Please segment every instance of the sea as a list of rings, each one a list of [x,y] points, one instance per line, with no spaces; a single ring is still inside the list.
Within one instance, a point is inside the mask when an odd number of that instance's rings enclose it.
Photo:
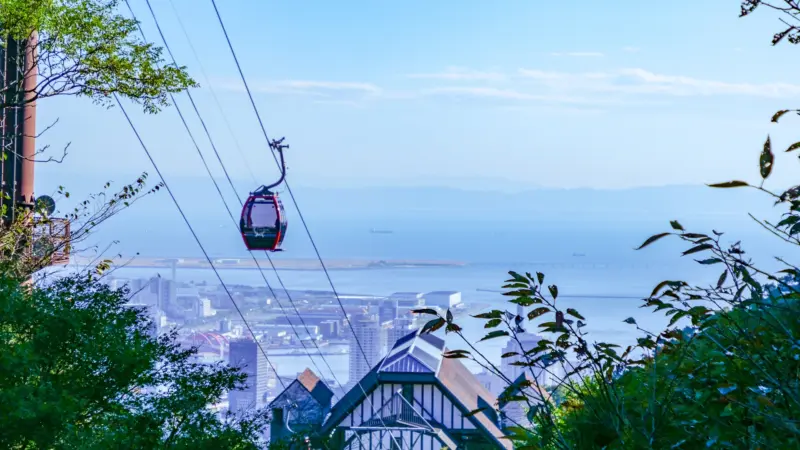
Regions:
[[[545,274],[545,283],[558,285],[558,305],[563,308],[574,308],[586,318],[589,339],[627,346],[643,333],[637,327],[650,331],[661,331],[668,321],[664,315],[642,308],[643,300],[661,280],[683,280],[695,285],[708,285],[718,280],[720,268],[700,265],[691,256],[680,256],[690,245],[673,237],[667,237],[642,250],[634,250],[649,236],[669,229],[669,224],[645,221],[631,222],[550,222],[507,223],[479,220],[472,222],[424,222],[410,220],[390,223],[344,222],[308,225],[322,259],[416,260],[442,260],[463,262],[462,266],[405,267],[329,270],[331,281],[340,294],[388,295],[394,292],[460,291],[466,306],[481,304],[498,309],[515,309],[500,292],[510,270]],[[145,236],[130,235],[119,244],[121,253],[130,255],[134,250],[145,256],[172,257],[202,257],[203,253],[186,231],[164,230],[154,233],[150,230]],[[723,243],[729,244],[740,240],[750,256],[772,271],[778,268],[774,255],[797,261],[798,251],[757,227],[737,223],[734,231],[723,236]],[[211,257],[248,257],[240,238],[228,228],[200,227],[198,233]],[[331,284],[321,270],[282,270],[278,274],[288,289],[331,290]],[[284,243],[285,252],[274,254],[273,258],[314,258],[316,254],[302,225],[295,223]],[[256,270],[220,268],[219,273],[226,284],[264,285],[263,277]],[[299,356],[275,356],[271,358],[281,375],[293,376],[313,364],[307,355]],[[178,281],[220,284],[216,274],[208,269],[178,269]],[[467,341],[475,344],[486,332],[478,318],[460,317]],[[170,269],[117,269],[114,276],[122,278],[144,278],[159,273],[166,278],[171,276]],[[478,349],[495,362],[499,362],[505,340],[497,339],[478,343]],[[329,355],[325,358],[339,380],[347,379],[348,355]],[[445,337],[449,348],[466,348],[467,344],[458,336],[450,334]],[[266,271],[268,281],[278,287],[276,273]],[[314,357],[318,367],[328,368],[318,357]],[[635,318],[636,326],[623,322],[630,317]],[[372,233],[373,227],[392,233]],[[710,232],[711,226],[696,231]],[[530,331],[535,331],[535,324],[529,324]]]

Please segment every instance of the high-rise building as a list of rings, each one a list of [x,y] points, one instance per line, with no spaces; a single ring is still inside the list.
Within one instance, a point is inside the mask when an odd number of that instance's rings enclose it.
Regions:
[[[157,300],[157,307],[163,310],[167,310],[169,306],[173,305],[176,298],[176,285],[174,281],[158,277],[154,277],[150,279],[150,292],[156,296]]]
[[[349,368],[349,377],[348,386],[354,386],[371,370],[372,366],[378,362],[381,350],[380,343],[380,328],[377,317],[369,315],[362,315],[351,318],[352,331],[350,335]]]
[[[501,362],[501,370],[510,380],[515,380],[521,375],[526,372],[530,375],[535,376],[536,381],[541,385],[545,385],[549,382],[546,372],[539,367],[530,367],[515,365],[513,363],[527,360],[522,354],[536,347],[542,338],[536,334],[527,332],[517,333],[517,338],[519,342],[511,337],[503,349],[503,354],[515,352],[518,355],[503,358]],[[517,315],[526,318],[525,312],[523,306],[517,305]],[[526,319],[522,321],[523,327],[526,323]]]
[[[382,323],[393,320],[397,317],[397,309],[398,305],[396,299],[387,299],[382,301],[378,309],[379,322]]]
[[[219,327],[219,332],[222,333],[227,333],[231,331],[231,323],[230,319],[226,318],[220,320]]]
[[[461,292],[455,291],[433,291],[435,292],[430,292],[424,295],[425,303],[426,306],[431,306],[438,307],[444,310],[454,307],[462,302],[462,296]]]
[[[233,412],[254,408],[258,408],[266,404],[266,397],[271,370],[268,362],[256,343],[253,339],[246,338],[230,341],[229,352],[229,364],[234,367],[238,367],[247,377],[243,389],[228,392],[229,409]]]
[[[319,327],[320,333],[324,339],[330,339],[338,337],[340,333],[340,322],[336,320],[326,320],[320,322]]]
[[[425,300],[422,293],[414,292],[398,292],[391,295],[389,298],[397,302],[397,312],[396,317],[410,316],[412,310],[422,308],[425,304]]]
[[[388,330],[386,342],[387,352],[392,349],[398,340],[406,336],[413,331],[413,321],[411,317],[402,317],[392,320],[392,327]]]

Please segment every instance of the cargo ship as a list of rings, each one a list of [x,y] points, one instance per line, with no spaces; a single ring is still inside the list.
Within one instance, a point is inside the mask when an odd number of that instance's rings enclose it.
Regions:
[[[393,231],[391,230],[385,230],[373,228],[371,230],[370,228],[370,233],[375,234],[393,234]]]

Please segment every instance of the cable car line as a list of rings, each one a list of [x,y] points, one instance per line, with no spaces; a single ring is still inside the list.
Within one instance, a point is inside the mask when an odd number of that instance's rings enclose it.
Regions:
[[[229,121],[224,113],[221,103],[206,72],[201,60],[195,48],[177,9],[174,4],[173,0],[168,0],[174,15],[191,50],[206,83],[207,88],[210,92],[218,110],[230,134],[237,151],[242,158],[249,173],[254,181],[256,181],[255,175],[241,147]],[[152,15],[158,27],[158,22],[154,14]]]
[[[213,262],[202,243],[176,198],[166,181],[147,147],[118,97],[116,93],[113,93],[114,98],[117,103],[140,144],[164,185],[164,186],[194,238],[204,255],[206,259],[232,303],[242,320],[249,333],[253,336],[254,340],[265,359],[275,374],[282,387],[286,390],[286,385],[280,377],[277,377],[277,371],[264,350],[259,341],[255,338],[255,334],[250,326],[241,310],[235,301],[230,291],[213,263]]]
[[[289,184],[287,180],[283,180],[308,236],[314,250],[326,276],[336,299],[352,332],[360,351],[364,357],[367,364],[371,365],[361,344],[356,335],[351,322],[349,319],[331,278],[305,220]],[[233,46],[226,29],[216,4],[215,0],[210,0],[214,9],[237,67],[239,73],[260,126],[263,135],[269,144],[271,142],[269,138],[257,107]],[[273,150],[272,155],[278,165],[279,163],[277,157]]]
[[[180,111],[173,96],[172,101],[176,106],[185,128],[191,139],[201,159],[206,170],[223,202],[225,208],[235,227],[238,229],[237,221],[234,217],[232,212],[225,199],[217,182],[214,178],[206,161],[188,125]],[[317,371],[322,375],[323,372],[312,357],[302,338],[292,323],[290,319],[273,288],[267,279],[257,259],[251,252],[251,255],[266,285],[282,312],[289,322],[290,326],[306,352]],[[235,194],[237,194],[235,187],[223,163],[208,129],[192,97],[191,93],[187,91],[189,97],[196,113],[205,131],[206,135]],[[162,31],[156,15],[153,10],[149,0],[145,0],[153,18],[159,33],[172,60],[175,65],[178,65]],[[323,355],[320,355],[327,366],[337,384],[343,387],[337,378],[332,368]],[[287,294],[298,316],[302,321],[302,317],[293,302],[284,286],[284,290]],[[138,21],[136,15],[132,9],[128,0],[125,0],[129,10],[134,19]],[[309,337],[311,336],[310,329],[303,323],[306,332]],[[315,340],[312,341],[318,352],[322,354]],[[147,40],[140,26],[138,26],[143,39]]]
[[[312,245],[326,277],[331,287],[337,302],[350,328],[359,350],[369,366],[372,365],[367,356],[361,344],[338,294],[332,280],[300,209],[295,197],[288,182],[284,177],[284,183],[300,218],[309,240]],[[275,149],[266,131],[264,124],[257,107],[233,46],[226,29],[222,18],[216,4],[215,0],[211,0],[211,2],[241,78],[245,88],[264,137],[270,147],[273,158],[281,170],[285,170],[275,154]],[[357,380],[356,383],[364,394],[365,398],[370,404],[370,408],[374,409],[369,397],[361,384],[361,380]],[[390,437],[395,445],[402,450],[403,447],[397,443],[397,440],[392,432],[390,432]],[[387,426],[379,415],[379,418],[384,428]]]
[[[254,254],[249,252],[268,288],[288,322],[292,330],[314,366],[321,375],[324,373],[315,361],[268,280]],[[239,199],[235,186],[223,162],[212,137],[192,97],[191,92],[187,90],[187,94],[202,125],[210,144],[237,199]],[[310,338],[311,333],[309,328],[299,311],[268,252],[264,252],[280,284],[306,332]],[[281,178],[276,182],[267,186],[262,186],[255,191],[268,190],[280,184],[285,179],[285,165],[282,150],[289,147],[282,144],[284,138],[271,142],[273,148],[277,148],[280,153],[282,169]],[[195,147],[203,162],[208,174],[215,186],[235,227],[236,222],[230,209],[199,148],[196,142],[192,136]],[[146,0],[147,5],[162,40],[174,64],[178,64],[162,31],[156,15],[149,1]],[[332,377],[346,396],[344,386],[336,375],[330,364],[323,354],[315,339],[311,339],[312,343],[330,372]],[[125,0],[131,15],[138,21],[135,14],[130,6],[129,1]],[[184,119],[184,125],[191,138],[192,134]],[[147,40],[140,26],[138,27],[145,41]],[[366,396],[359,379],[358,386]],[[361,436],[357,436],[359,443],[363,446]],[[177,103],[172,97],[173,102],[177,107]],[[367,399],[373,409],[371,400]],[[225,115],[220,106],[220,112]],[[191,42],[187,33],[186,38]],[[251,173],[255,182],[255,176]]]

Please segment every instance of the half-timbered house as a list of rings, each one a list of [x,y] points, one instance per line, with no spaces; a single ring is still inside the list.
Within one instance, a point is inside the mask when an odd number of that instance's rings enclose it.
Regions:
[[[496,412],[497,400],[458,359],[443,358],[444,341],[436,336],[414,332],[397,341],[391,351],[341,399],[332,408],[321,429],[322,434],[331,438],[327,447],[339,449],[391,449],[438,450],[443,448],[472,450],[513,449],[512,445],[499,426]],[[478,413],[469,414],[482,408]]]

